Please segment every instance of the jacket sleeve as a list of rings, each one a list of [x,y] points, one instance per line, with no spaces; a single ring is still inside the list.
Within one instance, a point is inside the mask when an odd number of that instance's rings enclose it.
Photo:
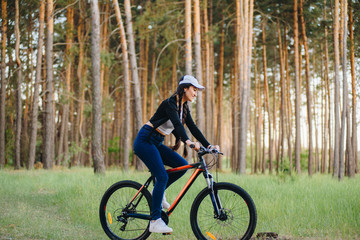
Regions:
[[[192,118],[189,110],[187,108],[187,112],[186,123],[191,133],[203,146],[207,148],[210,144],[206,139],[202,133],[195,124]]]

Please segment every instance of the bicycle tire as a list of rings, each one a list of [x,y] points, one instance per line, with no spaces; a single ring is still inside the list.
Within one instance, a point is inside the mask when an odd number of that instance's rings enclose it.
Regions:
[[[125,208],[143,185],[133,181],[127,180],[125,181],[121,181],[114,184],[106,191],[101,200],[99,211],[100,221],[103,229],[110,239],[115,240],[145,239],[149,237],[150,233],[148,229],[149,225],[149,221],[143,219],[124,217],[123,212]],[[129,211],[133,213],[138,213],[150,215],[151,195],[147,189],[143,188],[141,192],[136,199],[141,198],[139,203],[136,207],[132,207]]]
[[[247,240],[251,238],[256,228],[257,216],[255,204],[249,194],[242,188],[234,184],[223,182],[225,183],[214,183],[214,193],[218,195],[225,217],[221,220],[215,216],[215,213],[210,209],[214,209],[210,196],[211,190],[207,188],[203,189],[197,196],[194,201],[190,213],[190,221],[193,232],[197,239],[238,239]]]

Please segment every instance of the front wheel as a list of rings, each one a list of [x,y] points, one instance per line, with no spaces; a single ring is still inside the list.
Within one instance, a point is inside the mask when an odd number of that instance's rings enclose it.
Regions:
[[[133,239],[146,239],[150,234],[149,229],[148,231],[149,220],[147,219],[136,218],[128,216],[128,214],[135,214],[150,215],[151,195],[147,189],[143,188],[139,194],[137,194],[142,185],[133,181],[121,181],[112,185],[106,192],[101,200],[99,212],[101,225],[109,238],[114,240]]]
[[[221,210],[219,215],[215,213],[211,197],[211,189],[206,188],[201,191],[196,198],[193,203],[190,214],[190,220],[192,229],[197,239],[241,239],[246,240],[250,239],[255,230],[257,219],[257,215],[255,205],[253,201],[247,192],[238,186],[230,183],[218,183],[214,185],[214,200]]]

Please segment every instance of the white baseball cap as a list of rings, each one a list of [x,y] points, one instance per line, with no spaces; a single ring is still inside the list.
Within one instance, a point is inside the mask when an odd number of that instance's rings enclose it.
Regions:
[[[179,85],[184,84],[190,84],[197,88],[198,88],[199,91],[201,91],[205,89],[205,87],[199,84],[197,79],[194,77],[190,75],[185,75],[181,78],[181,82],[180,80]]]

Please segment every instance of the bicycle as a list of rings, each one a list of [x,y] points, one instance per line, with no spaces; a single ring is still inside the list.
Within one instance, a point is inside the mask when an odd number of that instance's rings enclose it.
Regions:
[[[207,185],[197,196],[193,202],[190,212],[190,220],[192,231],[197,239],[250,239],[255,230],[257,219],[257,214],[255,205],[249,194],[242,188],[234,184],[226,182],[216,183],[208,169],[217,162],[218,155],[222,153],[215,150],[211,150],[201,147],[198,153],[198,162],[180,167],[168,169],[168,174],[174,172],[195,169],[191,176],[170,207],[166,212],[162,211],[161,217],[167,225],[169,218],[186,193],[190,188],[198,176],[202,173],[206,181]],[[114,184],[105,192],[101,201],[99,210],[101,226],[109,238],[114,240],[129,239],[144,239],[148,238],[150,234],[149,230],[151,198],[151,194],[148,190],[150,183],[155,181],[155,176],[150,176],[143,185],[137,182],[129,180],[121,181]],[[203,156],[207,154],[213,154],[213,161],[207,164]]]

